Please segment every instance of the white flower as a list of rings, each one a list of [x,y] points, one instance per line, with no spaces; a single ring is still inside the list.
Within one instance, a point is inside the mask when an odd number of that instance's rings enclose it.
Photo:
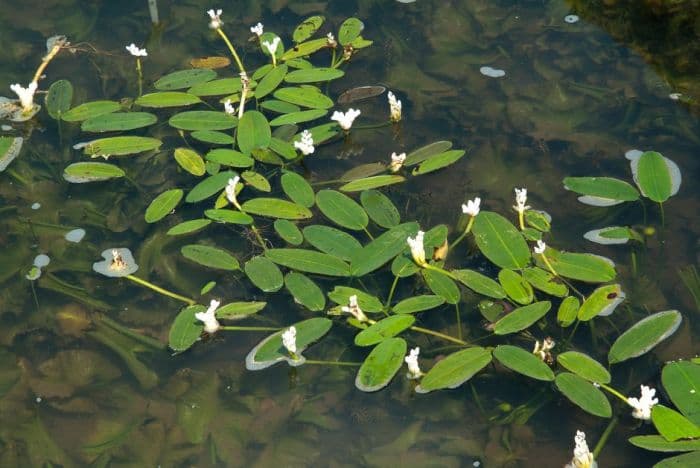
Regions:
[[[314,152],[315,151],[313,138],[311,132],[305,129],[302,133],[300,141],[294,141],[294,147],[302,152],[303,155],[305,156]]]
[[[220,9],[215,10],[210,8],[207,12],[211,20],[208,26],[212,29],[219,29],[224,24],[220,17],[224,10]]]
[[[585,433],[581,431],[577,431],[575,438],[574,456],[571,462],[564,467],[567,468],[597,468],[597,462],[594,461],[593,455],[589,450],[585,437]]]
[[[262,23],[258,22],[257,25],[252,26],[250,29],[251,32],[255,34],[259,37],[263,34],[263,30],[264,28]]]
[[[216,317],[216,310],[220,304],[220,302],[216,300],[211,300],[210,305],[206,312],[199,312],[195,314],[195,318],[200,321],[204,323],[204,329],[207,333],[211,335],[217,332],[220,327],[220,325]]]
[[[227,199],[235,206],[240,210],[240,206],[237,200],[236,192],[237,186],[240,180],[240,176],[237,175],[229,180],[225,190]]]
[[[360,322],[365,322],[369,320],[359,306],[358,301],[357,295],[353,295],[349,297],[349,305],[341,307],[341,309],[343,312],[351,314],[354,317]]]
[[[542,361],[547,362],[552,361],[552,356],[550,352],[554,347],[556,343],[551,337],[547,337],[542,341],[542,345],[537,339],[533,350],[533,354],[539,356]]]
[[[390,90],[387,95],[390,109],[390,120],[393,122],[399,122],[402,117],[402,105],[401,101],[397,99],[393,93]]]
[[[275,56],[278,47],[281,41],[279,37],[274,37],[274,38],[271,42],[269,41],[264,41],[262,42],[262,46],[268,51],[271,56]]]
[[[546,243],[541,240],[539,240],[538,239],[537,244],[534,248],[535,255],[536,254],[544,254],[544,253],[546,249]]]
[[[350,108],[345,114],[339,111],[335,111],[332,116],[331,120],[337,121],[341,128],[346,131],[350,130],[355,119],[355,118],[361,114],[361,111]]]
[[[326,37],[327,37],[327,42],[328,46],[334,48],[337,46],[337,42],[334,36],[331,32],[329,32]]]
[[[398,172],[401,168],[406,158],[406,153],[396,154],[394,151],[391,156],[391,162],[389,165],[389,170],[392,172]]]
[[[284,347],[288,350],[290,354],[294,355],[297,352],[296,341],[297,332],[295,327],[291,326],[290,328],[285,331],[282,335],[282,340]]]
[[[13,91],[18,95],[22,108],[24,112],[30,112],[34,107],[33,98],[37,88],[37,83],[33,81],[25,88],[18,84],[12,84],[9,88]]]
[[[421,348],[417,347],[410,350],[409,354],[404,358],[404,360],[408,367],[408,372],[405,376],[409,379],[416,379],[420,378],[423,374],[418,364],[418,357]]]
[[[468,200],[466,204],[462,204],[462,212],[471,216],[474,217],[478,215],[480,211],[480,205],[481,201],[480,197],[476,197],[472,200]]]
[[[131,45],[125,47],[128,52],[133,56],[138,57],[145,57],[148,55],[146,49],[141,49],[137,47],[134,43],[129,44]]]
[[[232,104],[230,99],[227,99],[224,103],[224,109],[226,114],[230,114],[231,115],[235,114],[235,109],[233,105]]]
[[[656,390],[650,387],[641,384],[641,394],[639,398],[631,397],[627,397],[627,403],[634,408],[632,415],[637,419],[648,420],[651,418],[651,411],[653,406],[658,403],[658,399],[654,398]]]
[[[407,242],[410,248],[412,257],[415,263],[421,267],[427,265],[425,256],[424,243],[424,232],[419,230],[415,237],[416,238],[407,237]]]
[[[527,189],[525,188],[519,189],[515,187],[516,201],[516,206],[512,206],[517,212],[521,214],[525,212],[525,211],[531,207],[526,205],[527,199]]]

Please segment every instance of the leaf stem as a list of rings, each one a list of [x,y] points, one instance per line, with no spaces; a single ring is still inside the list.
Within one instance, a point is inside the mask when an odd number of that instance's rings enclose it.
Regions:
[[[219,329],[229,331],[255,331],[253,332],[262,331],[272,331],[276,332],[281,330],[280,328],[276,327],[251,326],[221,326]]]
[[[594,459],[597,459],[600,453],[604,447],[610,435],[618,422],[618,417],[613,417],[603,433],[597,443],[593,451],[593,455]]]
[[[460,236],[451,244],[449,246],[449,251],[452,251],[466,236],[471,230],[474,222],[475,217],[471,216],[467,226]]]
[[[432,330],[417,326],[413,326],[409,328],[414,331],[434,336],[441,338],[448,341],[462,345],[468,345],[469,343],[461,339],[457,338]]]
[[[133,275],[127,275],[126,278],[136,283],[149,288],[159,293],[164,295],[186,303],[189,305],[193,305],[197,302],[194,300],[178,294],[167,290],[151,283],[143,279],[137,277]]]
[[[628,404],[628,402],[627,397],[626,397],[619,392],[613,388],[605,384],[599,383],[600,387],[617,397],[621,400],[626,404]]]
[[[388,314],[388,312],[397,284],[398,284],[399,276],[395,276],[392,284],[387,298],[384,307],[384,312]]]
[[[307,360],[303,363],[306,364],[329,365],[346,366],[351,366],[358,367],[362,365],[362,363],[357,362],[335,361],[313,360]]]
[[[216,31],[225,42],[235,60],[241,74],[245,74],[246,72],[244,67],[234,47],[226,35],[221,28],[217,28]]]
[[[253,224],[251,224],[251,229],[255,236],[262,249],[265,251],[267,250],[267,247],[265,242],[256,226]]]

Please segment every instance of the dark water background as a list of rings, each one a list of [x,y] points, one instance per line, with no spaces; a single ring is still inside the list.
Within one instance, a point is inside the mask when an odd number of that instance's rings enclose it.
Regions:
[[[86,333],[77,323],[59,319],[101,310],[117,323],[165,342],[169,323],[177,312],[173,302],[125,283],[98,278],[89,269],[104,248],[125,244],[138,253],[142,271],[159,284],[193,294],[207,281],[216,280],[229,299],[252,298],[244,280],[216,277],[182,261],[159,225],[145,225],[141,214],[148,203],[176,173],[173,167],[128,161],[126,171],[138,171],[144,195],[128,184],[70,186],[60,179],[62,168],[81,157],[70,146],[86,137],[68,128],[59,142],[57,125],[43,112],[33,124],[12,131],[28,138],[22,156],[11,166],[19,178],[0,173],[0,466],[215,466],[469,466],[478,459],[485,466],[561,466],[570,459],[576,429],[585,429],[592,447],[608,422],[582,413],[546,386],[499,370],[452,391],[416,396],[404,378],[373,395],[355,390],[353,369],[305,366],[295,371],[280,365],[258,373],[245,372],[242,358],[261,337],[229,333],[176,358],[164,352],[145,353],[142,369],[109,346],[110,331]],[[353,85],[384,84],[403,100],[405,118],[399,135],[387,128],[353,133],[352,141],[324,147],[308,163],[311,180],[327,180],[358,164],[385,160],[392,151],[406,151],[443,138],[469,153],[458,165],[389,191],[405,219],[418,219],[423,226],[455,222],[461,202],[479,194],[488,208],[505,214],[511,208],[513,187],[528,187],[531,204],[553,215],[555,242],[574,251],[590,251],[615,259],[628,298],[625,318],[675,307],[686,319],[674,338],[650,357],[614,368],[617,387],[630,389],[644,381],[658,387],[661,362],[697,353],[697,306],[677,275],[680,268],[698,264],[698,119],[698,2],[665,2],[464,1],[420,0],[410,5],[387,0],[309,2],[251,1],[221,3],[227,32],[242,48],[245,62],[260,60],[247,41],[250,25],[260,21],[284,37],[306,15],[323,13],[334,30],[348,15],[362,18],[374,46],[357,55],[333,97]],[[45,37],[63,33],[83,51],[72,56],[64,53],[48,67],[45,85],[63,77],[75,84],[75,102],[135,95],[133,62],[123,49],[129,43],[145,44],[150,54],[144,62],[146,83],[170,71],[186,67],[192,57],[227,54],[223,44],[207,30],[206,9],[218,6],[197,1],[160,2],[163,30],[152,30],[145,1],[0,1],[0,94],[9,95],[9,83],[28,82],[45,50]],[[563,176],[602,175],[632,180],[624,152],[632,148],[657,150],[678,163],[684,176],[680,192],[665,205],[665,227],[654,206],[585,207],[561,187]],[[650,466],[657,458],[628,444],[626,438],[650,430],[623,416],[599,459],[601,466]],[[593,245],[581,237],[586,230],[613,224],[656,227],[645,248]],[[39,252],[52,257],[47,276],[32,286],[23,276]],[[270,320],[292,321],[302,316],[285,298],[272,298]],[[384,99],[360,103],[364,117],[381,119],[387,111]],[[523,425],[513,422],[511,409],[526,404],[539,409]],[[338,331],[324,350],[329,357],[344,352],[345,332]],[[87,229],[83,243],[69,246],[62,235],[73,226]],[[252,244],[240,238],[228,246],[244,260]],[[484,64],[507,71],[497,80],[478,73]],[[580,14],[580,22],[566,23],[565,15]],[[679,102],[668,98],[674,91],[683,94]],[[479,326],[476,317],[464,326]]]

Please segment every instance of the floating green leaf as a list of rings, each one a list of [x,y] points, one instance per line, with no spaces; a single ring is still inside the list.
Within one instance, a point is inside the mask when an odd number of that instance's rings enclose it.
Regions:
[[[568,287],[561,280],[542,268],[536,267],[531,267],[523,269],[522,274],[524,279],[535,288],[548,294],[558,297],[565,297],[568,293]]]
[[[175,207],[179,204],[184,194],[183,189],[170,189],[158,195],[148,206],[145,213],[145,221],[148,223],[153,223],[158,221],[166,216],[173,211]]]
[[[313,189],[309,183],[299,174],[291,172],[285,172],[282,176],[280,181],[284,192],[291,200],[298,204],[308,208],[312,207],[315,201]]]
[[[266,96],[277,88],[287,74],[288,68],[286,64],[281,64],[276,67],[272,68],[259,82],[255,90],[255,95],[258,100]]]
[[[103,100],[101,101],[96,101],[84,103],[65,112],[62,116],[62,120],[69,122],[74,122],[81,121],[101,115],[115,112],[121,109],[121,104],[114,101],[107,101]]]
[[[398,338],[389,338],[378,344],[369,354],[361,366],[356,377],[355,384],[358,389],[365,392],[372,392],[377,391],[387,386],[402,366],[407,347],[405,340]]]
[[[515,302],[522,305],[528,304],[532,302],[534,298],[534,292],[531,285],[520,275],[514,271],[509,269],[502,269],[498,275],[499,281],[507,295]]]
[[[208,96],[221,96],[234,94],[242,90],[241,78],[224,78],[196,84],[188,89],[187,93],[197,96],[203,97]]]
[[[302,305],[311,311],[315,312],[324,310],[326,304],[325,297],[319,286],[305,275],[297,272],[290,272],[285,275],[284,280],[285,286],[296,302]]]
[[[224,145],[232,145],[235,141],[233,136],[223,132],[206,130],[202,130],[198,131],[191,132],[192,137],[197,140],[208,143]]]
[[[603,393],[591,383],[580,376],[568,372],[564,372],[557,375],[555,379],[555,385],[569,400],[584,410],[596,416],[608,418],[612,415],[612,410],[609,402]]]
[[[379,191],[375,190],[365,190],[360,195],[361,204],[371,220],[381,227],[388,229],[397,225],[400,223],[400,215],[398,210],[389,198]]]
[[[557,274],[561,276],[586,282],[599,283],[611,281],[615,279],[616,275],[615,266],[612,261],[604,257],[592,254],[582,253],[559,252],[548,247],[546,251],[546,255]],[[542,269],[547,267],[537,255],[537,263]]]
[[[540,301],[529,305],[517,308],[496,322],[494,326],[494,333],[497,335],[503,335],[517,332],[527,328],[543,317],[548,312],[551,307],[551,302],[547,301]]]
[[[285,219],[277,219],[273,224],[275,230],[280,237],[288,243],[294,245],[299,245],[303,242],[304,238],[302,233],[297,226],[297,225],[290,221]]]
[[[356,335],[354,342],[358,346],[369,346],[377,344],[388,338],[393,337],[412,326],[415,321],[415,317],[411,315],[392,315],[376,322]]]
[[[604,384],[609,384],[611,380],[611,375],[603,365],[586,354],[574,351],[568,351],[557,356],[557,361],[561,366],[587,380],[592,382]]]
[[[23,145],[24,138],[19,137],[0,136],[0,172],[4,171],[9,165],[19,154]]]
[[[282,55],[281,60],[286,61],[290,63],[291,60],[309,55],[323,48],[328,47],[328,42],[326,37],[303,42],[288,50]]]
[[[336,286],[332,291],[328,293],[328,297],[337,304],[346,305],[349,303],[349,298],[354,295],[357,296],[358,304],[364,312],[373,313],[381,312],[383,309],[383,305],[380,300],[376,297],[358,289],[344,286]]]
[[[174,115],[169,120],[169,125],[177,129],[194,131],[201,130],[224,130],[234,128],[238,123],[237,118],[220,111],[185,111]]]
[[[270,122],[270,126],[277,126],[293,124],[297,124],[310,121],[315,120],[326,115],[328,111],[325,109],[310,109],[310,110],[288,113],[275,118]]]
[[[199,244],[190,244],[182,247],[181,252],[183,256],[201,265],[213,268],[232,271],[239,269],[239,264],[236,258],[227,251],[215,247]]]
[[[435,294],[445,299],[446,302],[450,304],[457,304],[461,298],[461,294],[458,285],[450,278],[442,273],[427,269],[423,269],[421,272],[424,279],[430,290]]]
[[[199,154],[194,150],[187,148],[176,148],[174,152],[174,157],[178,164],[186,171],[195,176],[201,176],[205,174],[205,163]]]
[[[343,70],[336,68],[316,67],[314,68],[297,70],[290,72],[285,76],[284,81],[289,83],[296,84],[321,82],[333,80],[341,77],[345,74]]]
[[[334,106],[334,101],[314,87],[286,87],[277,89],[273,94],[276,99],[298,105],[304,107],[315,109],[328,109]],[[315,135],[313,141],[318,142]]]
[[[501,364],[514,371],[524,375],[538,380],[547,381],[553,381],[555,377],[549,366],[532,353],[519,347],[507,345],[499,345],[493,351],[493,355]]]
[[[700,396],[700,365],[693,362],[685,361],[678,361],[666,364],[662,371],[662,381],[665,389],[672,402],[682,413],[686,417],[696,425],[700,425]]]
[[[297,158],[297,153],[296,149],[293,144],[275,137],[274,135],[270,140],[269,149],[277,154],[288,160],[292,160]],[[284,128],[289,128],[285,126]]]
[[[379,268],[407,248],[406,239],[410,236],[414,236],[420,228],[416,222],[409,222],[394,227],[379,236],[366,245],[353,256],[351,260],[351,275],[357,277],[361,277]]]
[[[253,284],[264,292],[277,292],[283,285],[284,279],[282,273],[274,262],[265,257],[259,256],[255,256],[246,262],[244,266],[244,271]]]
[[[662,405],[657,404],[653,406],[651,416],[653,424],[662,436],[669,441],[675,441],[681,439],[691,439],[700,438],[700,428],[678,412]]]
[[[528,245],[518,230],[504,217],[494,212],[482,211],[475,219],[473,230],[476,243],[483,254],[492,262],[501,268],[518,269],[524,268],[529,262],[531,257]]]
[[[282,114],[292,113],[294,112],[298,112],[302,109],[300,107],[294,104],[282,101],[271,99],[267,99],[260,104],[260,107],[263,109]]]
[[[619,284],[612,284],[599,287],[595,290],[586,298],[578,311],[578,319],[582,321],[587,321],[597,316],[606,316],[611,314],[614,310],[626,297]]]
[[[190,234],[198,231],[209,225],[213,221],[206,219],[196,219],[192,220],[185,221],[174,226],[168,230],[166,234],[173,236],[179,235]]]
[[[680,172],[675,163],[669,164],[669,160],[663,157],[660,153],[652,151],[647,151],[640,156],[638,160],[634,161],[632,165],[633,177],[643,195],[655,202],[662,203],[676,193],[680,184]]]
[[[476,271],[467,269],[461,270],[452,270],[451,273],[463,284],[475,292],[496,299],[502,299],[506,297],[506,294],[502,286],[494,280]]]
[[[629,442],[636,446],[647,450],[663,452],[670,452],[693,451],[700,451],[700,439],[689,440],[667,441],[662,435],[646,435],[642,436],[634,436],[629,438]],[[693,464],[687,465],[680,464],[679,467],[687,467],[698,466]],[[698,453],[694,452],[693,455],[698,455]],[[697,456],[692,458],[696,460]]]
[[[335,256],[344,260],[350,261],[362,248],[361,244],[353,237],[345,232],[329,226],[317,225],[312,225],[304,228],[303,233],[308,243],[317,249],[325,253]]]
[[[306,19],[296,27],[292,35],[292,38],[295,43],[299,43],[304,41],[311,37],[322,25],[325,21],[325,17],[317,15],[318,16],[312,16]]]
[[[412,175],[416,176],[430,173],[448,166],[454,163],[463,157],[467,153],[463,150],[451,150],[446,152],[435,155],[420,163],[417,167],[412,170]]]
[[[84,154],[96,157],[104,157],[134,154],[158,149],[162,143],[160,140],[150,137],[128,136],[120,136],[93,140],[84,147]]]
[[[247,302],[234,302],[223,305],[216,310],[216,314],[217,318],[229,320],[240,320],[258,312],[266,306],[267,302],[255,301],[251,301]]]
[[[115,112],[90,118],[84,121],[81,125],[81,130],[87,132],[98,132],[123,131],[135,129],[149,126],[157,122],[157,117],[153,114],[145,112]]]
[[[155,88],[162,91],[166,91],[178,89],[188,88],[196,84],[206,82],[214,79],[218,75],[215,71],[208,69],[192,69],[188,70],[183,70],[174,72],[164,76],[154,83]]]
[[[359,37],[364,28],[364,25],[362,21],[356,18],[348,18],[341,24],[338,35],[338,41],[343,47]]]
[[[229,171],[225,171],[208,177],[200,182],[192,188],[185,198],[186,202],[191,203],[199,202],[212,196],[222,191],[227,184],[229,179],[235,177],[236,173]]]
[[[345,192],[353,192],[377,188],[403,182],[405,181],[405,177],[398,175],[380,175],[354,180],[343,185],[338,189]]]
[[[244,202],[241,207],[243,211],[251,214],[275,218],[290,219],[298,220],[299,219],[307,219],[312,217],[311,211],[302,206],[286,200],[273,198],[256,198]]]
[[[439,154],[446,152],[452,148],[452,143],[448,141],[437,141],[422,147],[408,154],[404,162],[404,166],[409,167],[418,164]]]
[[[420,295],[416,296],[410,297],[401,301],[392,307],[393,312],[397,314],[411,314],[435,308],[445,303],[445,298],[435,295]]]
[[[644,243],[644,238],[631,228],[618,226],[610,226],[604,228],[592,230],[585,233],[583,237],[590,241],[605,245],[616,244],[625,244],[631,239],[637,240]]]
[[[367,214],[362,207],[349,197],[339,192],[333,190],[325,189],[320,191],[316,195],[316,203],[321,212],[332,221],[342,227],[353,230],[361,230],[367,227],[369,219]]]
[[[70,183],[83,183],[108,180],[114,178],[119,178],[125,176],[125,172],[117,166],[108,163],[92,162],[79,162],[71,164],[64,169],[63,178]]]
[[[331,255],[311,250],[299,249],[278,248],[265,250],[265,256],[276,263],[298,271],[317,274],[342,277],[349,276],[349,265],[342,260]]]
[[[558,310],[557,316],[557,320],[559,324],[563,327],[567,327],[574,323],[578,315],[578,311],[580,307],[580,302],[578,298],[571,296],[564,299],[561,303]]]
[[[47,111],[52,118],[57,120],[61,119],[62,115],[69,110],[72,102],[73,94],[73,85],[67,80],[58,80],[51,84],[45,99],[45,103]]]
[[[246,183],[252,187],[258,190],[265,192],[271,192],[271,187],[269,181],[262,175],[258,173],[251,171],[245,171],[240,175]]]
[[[676,310],[668,310],[666,311],[658,312],[639,321],[618,337],[611,347],[608,354],[608,359],[611,364],[618,363],[644,354],[675,332],[679,326],[682,320],[681,314]]]
[[[433,367],[422,379],[420,383],[414,390],[418,393],[427,393],[431,391],[447,388],[455,388],[461,385],[490,363],[492,359],[491,352],[485,348],[477,347],[473,347],[453,353],[436,363]]]
[[[200,98],[189,93],[173,91],[157,92],[143,95],[136,99],[135,104],[145,107],[156,108],[163,108],[187,106],[197,104],[202,102]]]
[[[253,223],[253,218],[247,214],[236,210],[223,208],[224,209],[210,209],[203,211],[206,217],[216,222],[232,224],[249,225]]]
[[[263,149],[269,146],[271,138],[271,133],[270,126],[265,116],[261,113],[257,111],[246,111],[243,115],[238,125],[237,138],[238,145],[241,151],[246,154],[250,154],[255,149]]]
[[[183,352],[190,348],[199,338],[202,332],[203,324],[195,318],[195,314],[206,310],[206,307],[202,305],[193,305],[184,308],[179,312],[172,324],[169,333],[169,347],[176,352]]]
[[[639,198],[639,194],[635,188],[628,183],[618,179],[605,177],[568,177],[563,180],[565,189],[581,194],[579,201],[586,204],[597,206],[610,206],[629,201],[634,201]]]
[[[224,165],[239,168],[245,168],[253,166],[254,162],[253,158],[240,152],[226,148],[217,148],[210,151],[206,155],[206,159],[213,162]]]

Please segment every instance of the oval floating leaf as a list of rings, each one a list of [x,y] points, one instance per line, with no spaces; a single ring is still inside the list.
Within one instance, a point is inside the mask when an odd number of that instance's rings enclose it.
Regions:
[[[205,210],[204,213],[206,217],[216,222],[223,223],[246,225],[252,224],[254,220],[250,215],[236,210],[223,208],[225,209],[213,209]]]
[[[176,148],[174,152],[174,157],[178,164],[186,171],[195,176],[201,176],[205,174],[205,163],[199,154],[194,150],[187,148]]]
[[[239,264],[236,258],[226,251],[218,248],[200,244],[190,244],[182,247],[181,252],[183,256],[201,265],[213,268],[232,271],[239,269]]]
[[[157,122],[157,117],[153,114],[145,112],[116,112],[93,117],[82,122],[81,131],[91,132],[125,131],[149,126]]]
[[[568,293],[568,287],[561,280],[542,268],[536,267],[531,267],[523,270],[522,274],[524,279],[535,288],[548,294],[558,297],[565,297]]]
[[[416,176],[430,173],[448,166],[454,163],[463,157],[467,153],[463,150],[451,150],[431,157],[428,159],[420,163],[420,165],[412,170],[412,175]]]
[[[296,84],[321,82],[333,80],[341,77],[345,74],[343,70],[337,68],[315,67],[316,68],[302,69],[290,72],[285,76],[284,81],[289,83]]]
[[[303,241],[303,235],[297,226],[297,225],[290,221],[285,219],[276,219],[273,225],[275,230],[280,237],[285,241],[290,244],[295,245],[300,245]]]
[[[561,303],[558,310],[557,316],[557,320],[559,324],[563,327],[567,327],[574,323],[578,315],[578,311],[580,307],[580,302],[578,298],[571,296],[564,299]]]
[[[394,337],[411,326],[415,321],[415,317],[411,315],[392,315],[376,322],[356,335],[354,341],[357,346],[369,346],[374,345],[388,338]]]
[[[120,136],[95,140],[87,144],[84,148],[84,154],[96,157],[107,157],[112,156],[134,154],[158,149],[162,143],[160,140],[154,138],[133,136]]]
[[[312,217],[311,211],[304,207],[283,199],[267,198],[256,198],[244,202],[241,207],[243,211],[251,214],[275,218],[290,219],[298,220],[299,219],[307,219]]]
[[[345,46],[359,37],[361,33],[364,29],[364,25],[362,21],[356,18],[352,17],[347,19],[341,24],[338,35],[338,41],[340,45]]]
[[[700,425],[700,396],[700,365],[693,362],[685,361],[677,361],[665,365],[662,371],[662,381],[665,389],[672,402],[682,413],[686,417],[694,423]]]
[[[383,311],[383,304],[377,297],[360,290],[354,288],[343,286],[336,286],[332,291],[328,293],[328,297],[337,304],[346,305],[349,303],[349,298],[354,295],[357,296],[357,300],[360,307],[364,312],[373,313],[377,313]]]
[[[259,100],[271,92],[275,90],[282,81],[287,73],[288,68],[285,63],[271,69],[259,82],[255,90],[255,97]]]
[[[666,440],[671,441],[682,439],[692,439],[700,437],[700,428],[678,412],[662,405],[657,404],[653,406],[651,416],[653,424],[659,432]]]
[[[363,207],[371,220],[380,226],[387,229],[395,226],[400,223],[400,215],[398,210],[388,197],[376,190],[365,190],[360,195],[360,200]]]
[[[431,291],[435,294],[445,299],[446,302],[450,304],[457,304],[461,298],[461,294],[458,286],[453,280],[444,274],[432,270],[424,269],[421,272],[423,277]]]
[[[114,178],[119,178],[125,176],[125,172],[120,168],[112,164],[96,162],[79,162],[71,164],[64,169],[63,178],[70,183],[83,183],[108,180]]]
[[[195,203],[206,199],[222,191],[227,184],[229,179],[234,177],[236,173],[229,171],[224,171],[206,178],[193,187],[187,195],[185,199],[187,203]]]
[[[251,301],[249,302],[234,302],[223,305],[216,310],[216,314],[217,318],[232,320],[238,320],[247,317],[260,311],[266,306],[267,302],[255,301]]]
[[[676,310],[668,310],[656,313],[641,320],[635,324],[626,331],[614,342],[609,351],[608,358],[611,364],[618,363],[644,354],[675,332],[679,326],[682,320],[681,314]]]
[[[270,122],[270,126],[277,126],[293,124],[297,124],[310,121],[315,120],[326,115],[328,111],[324,109],[310,109],[310,110],[288,113],[275,118]]]
[[[286,87],[275,90],[273,94],[276,99],[298,105],[304,107],[315,109],[328,109],[334,106],[334,101],[322,93],[317,89],[313,87]],[[315,134],[314,136],[314,141],[318,142]]]
[[[372,392],[377,391],[387,386],[402,366],[407,347],[405,340],[398,338],[390,338],[383,341],[374,348],[367,357],[361,366],[356,377],[355,384],[358,389],[365,392]]]
[[[420,295],[404,299],[392,307],[393,312],[397,314],[411,314],[435,308],[445,303],[445,299],[436,295]]]
[[[452,143],[448,141],[437,141],[424,146],[408,154],[404,162],[404,166],[410,167],[447,151],[452,148]]]
[[[273,292],[278,291],[282,287],[284,279],[282,274],[277,265],[265,257],[260,256],[256,256],[247,261],[244,266],[244,271],[253,284],[264,292]]]
[[[431,370],[423,377],[420,383],[414,390],[418,393],[427,393],[431,391],[447,388],[455,388],[461,385],[490,363],[492,359],[491,352],[484,348],[478,347],[473,347],[456,352],[449,355],[435,364]]]
[[[297,272],[290,272],[285,275],[284,280],[285,286],[296,302],[302,305],[311,311],[320,311],[324,310],[326,303],[325,296],[319,286],[305,275]]]
[[[586,282],[599,283],[615,280],[616,274],[614,263],[610,260],[604,257],[591,254],[583,253],[560,252],[547,247],[546,253],[547,257],[557,274],[561,276]],[[539,254],[536,260],[539,267],[544,268],[548,268],[541,260]]]
[[[243,115],[238,124],[237,136],[237,140],[239,148],[244,154],[249,154],[255,149],[263,149],[269,146],[271,138],[271,131],[270,126],[265,116],[261,113],[257,111],[246,111]]]
[[[361,206],[347,196],[337,191],[325,189],[320,191],[316,194],[316,203],[322,213],[333,222],[344,228],[354,230],[361,230],[366,228],[369,220],[368,216]]]
[[[565,190],[566,189],[584,196],[578,198],[580,202],[597,206],[609,206],[621,203],[627,201],[635,201],[639,198],[639,194],[635,188],[628,183],[618,179],[605,177],[568,177],[563,180]]]
[[[298,271],[313,273],[330,276],[337,276],[342,277],[349,276],[349,265],[337,257],[323,253],[304,249],[294,249],[279,248],[265,250],[265,256],[276,263]]]
[[[190,70],[183,70],[174,72],[164,76],[154,83],[155,88],[159,90],[164,91],[179,89],[188,88],[196,84],[212,80],[218,75],[215,71],[208,69],[192,69]]]
[[[253,166],[254,160],[249,156],[234,150],[226,148],[219,148],[209,151],[206,155],[206,159],[209,161],[228,166],[239,168],[247,168]]]
[[[503,335],[517,332],[527,328],[539,320],[548,312],[551,307],[551,302],[547,301],[540,301],[529,305],[517,308],[495,323],[493,332],[497,335]]]
[[[537,380],[548,381],[553,381],[555,377],[549,366],[532,353],[516,346],[504,345],[498,345],[493,352],[493,356],[506,367],[514,371]]]
[[[194,131],[199,130],[224,130],[234,128],[238,123],[238,119],[224,112],[216,111],[185,111],[174,115],[169,120],[169,125],[177,129]]]
[[[24,138],[19,137],[0,136],[0,172],[4,171],[9,165],[19,154],[23,145]]]
[[[345,192],[353,192],[371,189],[400,183],[405,181],[405,177],[398,175],[380,175],[354,180],[343,185],[338,189]]]
[[[117,102],[104,100],[100,101],[96,101],[84,103],[65,112],[62,116],[62,120],[69,122],[74,122],[81,121],[101,115],[115,112],[121,109],[121,104]]]
[[[45,105],[50,116],[54,119],[61,119],[62,115],[69,110],[72,102],[73,94],[73,85],[67,80],[58,80],[50,85],[45,101]]]
[[[502,286],[494,280],[476,271],[467,269],[461,270],[452,270],[452,274],[463,284],[475,292],[496,299],[502,299],[506,297],[506,294]]]
[[[184,193],[182,189],[172,189],[164,192],[157,196],[148,206],[145,213],[145,221],[148,223],[153,223],[160,220],[173,211],[176,206],[178,205],[182,198]]]
[[[195,318],[195,314],[206,310],[206,307],[202,305],[193,305],[184,308],[179,312],[172,324],[169,333],[169,347],[176,352],[182,352],[188,349],[198,341],[203,329],[203,323]]]
[[[507,295],[515,302],[522,305],[528,304],[532,302],[534,298],[534,292],[531,285],[520,275],[514,271],[509,269],[502,269],[498,275],[499,281]]]
[[[135,104],[145,107],[156,108],[163,108],[187,106],[197,104],[202,102],[200,98],[189,93],[172,91],[173,92],[157,92],[143,95],[135,100]]]
[[[329,226],[317,225],[312,225],[304,228],[303,233],[306,239],[312,246],[321,251],[350,262],[353,257],[362,247],[360,243],[353,237],[345,232]]]
[[[233,136],[223,132],[208,130],[202,130],[198,131],[191,132],[191,136],[197,140],[208,143],[224,145],[232,145],[235,141]]]
[[[292,172],[285,172],[282,176],[280,180],[284,193],[294,202],[305,207],[310,208],[313,206],[315,201],[314,192],[310,184],[299,174]]]
[[[557,375],[555,379],[555,385],[569,400],[584,410],[596,416],[608,418],[612,415],[612,410],[609,402],[603,393],[591,383],[575,374],[565,372]]]
[[[669,452],[692,451],[696,456],[698,451],[700,451],[700,439],[690,440],[668,441],[661,435],[647,435],[643,436],[633,436],[628,439],[630,443],[636,446],[647,450],[663,452]],[[684,465],[682,464],[678,467],[691,467],[697,465]]]
[[[195,219],[191,220],[185,221],[174,226],[168,230],[166,234],[171,236],[188,234],[196,232],[211,224],[212,221],[207,219]]]
[[[619,284],[612,284],[599,287],[590,294],[585,300],[578,311],[578,319],[582,321],[587,321],[597,316],[609,316],[614,310],[626,297]]]
[[[281,59],[291,64],[293,60],[302,57],[309,55],[323,48],[328,47],[328,41],[326,37],[303,42],[288,50],[282,55]],[[295,65],[301,62],[296,61]]]
[[[420,228],[416,222],[409,222],[394,227],[379,236],[366,245],[353,256],[351,260],[351,272],[352,276],[359,277],[363,276],[379,268],[407,248],[406,239],[410,236],[414,236]]]
[[[501,268],[518,269],[524,268],[529,263],[531,256],[527,243],[518,230],[504,217],[494,212],[482,211],[475,219],[473,230],[476,243],[483,254],[492,262]]]
[[[316,15],[318,16],[312,16],[306,19],[300,24],[296,27],[293,33],[292,38],[295,43],[299,43],[305,41],[315,33],[321,26],[325,22],[325,17]]]
[[[557,361],[561,366],[587,380],[592,382],[606,384],[610,383],[611,379],[611,375],[603,365],[586,354],[574,351],[568,351],[557,356]]]
[[[231,95],[240,92],[242,89],[242,84],[240,78],[224,78],[196,84],[188,89],[187,93],[197,96],[218,96]]]
[[[641,154],[632,152],[627,152],[626,157],[631,160],[631,167],[634,180],[642,194],[655,201],[661,203],[678,192],[681,184],[681,173],[679,168],[676,163],[656,152],[649,151]]]

